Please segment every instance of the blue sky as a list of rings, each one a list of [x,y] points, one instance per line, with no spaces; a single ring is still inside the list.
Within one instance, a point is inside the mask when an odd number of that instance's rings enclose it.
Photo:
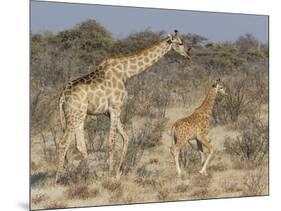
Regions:
[[[47,31],[58,32],[63,30],[72,28],[83,21],[90,19],[95,19],[107,28],[112,33],[115,38],[123,38],[133,32],[138,32],[147,29],[154,31],[159,31],[163,30],[168,33],[172,33],[174,29],[178,29],[181,33],[195,33],[206,37],[212,41],[235,41],[241,35],[247,33],[251,33],[259,40],[263,42],[268,42],[268,17],[259,15],[230,14],[224,13],[197,12],[191,11],[170,10],[127,7],[106,6],[86,4],[76,4],[49,2],[31,1],[31,29],[32,33],[41,33]]]

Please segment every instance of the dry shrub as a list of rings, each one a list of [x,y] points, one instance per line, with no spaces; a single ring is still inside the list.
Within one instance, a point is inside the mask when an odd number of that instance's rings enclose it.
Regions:
[[[263,171],[259,169],[257,172],[250,172],[246,174],[243,178],[243,194],[247,196],[255,196],[268,194],[268,180],[266,175]]]
[[[226,164],[227,163],[220,162],[219,163],[213,164],[207,168],[209,169],[209,170],[213,172],[217,172],[226,171],[228,168]]]
[[[33,172],[39,169],[40,165],[36,164],[33,160],[31,163],[31,171],[33,171]]]
[[[170,195],[170,190],[167,188],[163,188],[159,190],[158,191],[158,195],[157,196],[160,201],[164,201],[168,199]]]
[[[228,80],[226,86],[228,95],[224,97],[217,97],[214,108],[212,114],[216,123],[236,122],[240,116],[244,113],[248,111],[249,105],[251,102],[248,95],[247,94],[249,93],[248,88],[248,79],[239,79],[235,78],[231,80]]]
[[[188,192],[192,189],[190,185],[185,184],[181,184],[176,187],[176,192],[179,193],[183,193]]]
[[[225,179],[221,181],[221,186],[220,186],[224,192],[228,193],[232,193],[237,192],[242,190],[238,183],[239,181],[228,178],[229,179]]]
[[[246,160],[242,161],[238,160],[234,160],[233,165],[233,169],[238,170],[253,170],[257,168],[258,164],[256,161]],[[263,161],[262,164],[264,163]]]
[[[136,176],[143,177],[157,177],[161,176],[161,172],[158,167],[157,164],[158,164],[158,160],[151,160],[146,163],[145,163],[138,168],[136,174],[138,175]]]
[[[185,168],[190,172],[196,172],[197,170],[196,166],[197,167],[200,166],[201,161],[200,160],[200,155],[197,149],[197,146],[188,144],[182,148],[180,153],[179,160],[179,161],[183,168]]]
[[[77,167],[72,164],[73,165],[68,165],[64,173],[60,179],[60,183],[66,185],[72,184],[76,184],[82,182],[87,183],[89,182],[92,175],[90,175],[89,167],[86,160],[81,160],[78,166]],[[93,176],[95,176],[94,174]]]
[[[32,197],[31,202],[32,200],[32,204],[36,205],[42,202],[47,200],[49,197],[44,194],[36,194],[36,195]]]
[[[159,159],[157,158],[151,158],[148,163],[151,164],[159,164]]]
[[[167,121],[166,117],[165,119],[161,119],[156,121],[151,121],[151,119],[147,119],[144,125],[144,128],[138,129],[139,130],[134,130],[133,125],[131,125],[132,137],[131,141],[129,143],[127,153],[126,160],[123,166],[123,168],[126,175],[132,168],[136,166],[139,161],[141,160],[144,150],[147,150],[154,147],[159,146],[165,126],[167,122]]]
[[[112,192],[109,200],[111,202],[116,203],[120,202],[121,199],[123,199],[124,191],[123,193],[123,188],[118,188],[120,189],[116,189],[116,191]]]
[[[103,188],[107,190],[109,192],[110,196],[109,202],[110,201],[112,203],[116,203],[120,202],[120,200],[123,196],[124,192],[123,191],[123,187],[120,181],[108,179],[102,182],[102,184]]]
[[[79,184],[80,185],[76,184],[75,185],[71,185],[65,192],[67,197],[70,199],[85,199],[83,200],[90,198],[94,198],[99,194],[99,190],[96,188],[90,189],[87,185]]]
[[[190,194],[190,196],[198,199],[203,199],[208,197],[209,191],[208,193],[208,188],[199,188],[197,189]]]
[[[157,179],[150,178],[138,177],[134,180],[135,184],[136,182],[139,186],[146,187],[161,188],[162,187],[162,183],[156,180]]]
[[[195,176],[191,179],[192,188],[193,187],[200,187],[205,188],[209,187],[210,183],[211,183],[212,179],[211,175],[206,176],[199,174]]]
[[[48,186],[52,184],[53,182],[53,175],[49,173],[45,172],[36,172],[38,173],[31,174],[30,179],[30,183],[32,188],[35,187],[40,187],[40,188]]]
[[[227,137],[224,143],[224,148],[226,153],[230,155],[232,159],[236,162],[245,162],[252,161],[249,163],[255,163],[258,165],[263,162],[267,158],[268,154],[268,125],[257,119],[253,118],[248,118],[248,124],[241,133],[242,134],[234,138]]]
[[[121,188],[122,190],[122,185],[120,181],[113,180],[107,179],[109,180],[106,180],[102,182],[102,186],[107,190],[111,192],[115,192],[120,190]]]
[[[131,204],[134,203],[134,199],[132,195],[128,195],[124,197],[123,202],[123,203],[127,204]]]

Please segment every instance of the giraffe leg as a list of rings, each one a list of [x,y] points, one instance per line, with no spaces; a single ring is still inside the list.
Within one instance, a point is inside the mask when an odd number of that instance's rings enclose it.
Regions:
[[[203,137],[199,139],[198,140],[208,149],[208,153],[209,153],[207,158],[202,168],[199,172],[199,173],[203,175],[207,175],[207,173],[206,169],[209,162],[212,156],[214,151],[212,145],[210,145],[207,141],[205,137],[203,139]]]
[[[84,160],[86,160],[88,156],[85,140],[84,135],[84,128],[82,123],[78,128],[76,128],[75,132],[76,142],[76,146],[78,150],[81,154],[82,155]]]
[[[203,165],[205,160],[205,155],[203,151],[203,147],[201,142],[196,138],[197,148],[200,153],[201,160],[201,164]]]
[[[171,153],[173,156],[175,160],[177,174],[179,178],[181,175],[181,171],[179,163],[179,158],[180,148],[176,145],[175,145],[171,147]]]
[[[63,169],[66,155],[66,153],[68,149],[72,139],[74,136],[74,132],[71,130],[69,130],[67,129],[64,134],[60,142],[59,142],[58,159],[58,167],[56,175],[55,182],[58,183]]]
[[[109,141],[109,174],[110,176],[113,169],[113,146],[115,142],[117,129],[117,116],[115,112],[113,111],[111,111],[110,114],[110,118],[111,124],[110,124]]]
[[[118,120],[117,127],[118,131],[121,135],[123,139],[123,148],[121,157],[119,165],[117,171],[116,176],[117,180],[119,180],[122,174],[122,170],[125,159],[127,152],[129,139],[127,133],[126,133],[120,120],[119,118]]]

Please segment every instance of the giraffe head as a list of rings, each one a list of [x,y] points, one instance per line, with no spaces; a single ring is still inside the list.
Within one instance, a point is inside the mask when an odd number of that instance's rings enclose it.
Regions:
[[[169,38],[167,42],[171,44],[171,48],[181,55],[188,59],[190,59],[190,53],[191,47],[187,48],[185,46],[178,31],[179,30],[175,30],[175,34],[172,36],[173,35],[169,35],[168,34]]]
[[[227,95],[226,91],[225,91],[226,89],[224,85],[220,79],[220,78],[218,79],[213,83],[212,88],[214,88],[216,92],[217,93],[218,93],[224,96]]]

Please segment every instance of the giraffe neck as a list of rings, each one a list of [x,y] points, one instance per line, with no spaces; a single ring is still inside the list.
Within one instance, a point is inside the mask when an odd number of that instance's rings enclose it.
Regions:
[[[213,109],[216,97],[216,93],[217,94],[215,89],[211,87],[210,87],[208,91],[208,93],[205,98],[201,105],[195,110],[199,110],[204,112],[208,114],[208,115],[211,114],[212,110]]]
[[[157,44],[155,44],[139,52],[134,53],[126,58],[127,65],[124,69],[126,77],[125,78],[127,79],[138,74],[139,74],[144,71],[162,58],[165,54],[171,50],[171,46],[172,45],[167,42],[168,39],[166,39],[161,41]]]

